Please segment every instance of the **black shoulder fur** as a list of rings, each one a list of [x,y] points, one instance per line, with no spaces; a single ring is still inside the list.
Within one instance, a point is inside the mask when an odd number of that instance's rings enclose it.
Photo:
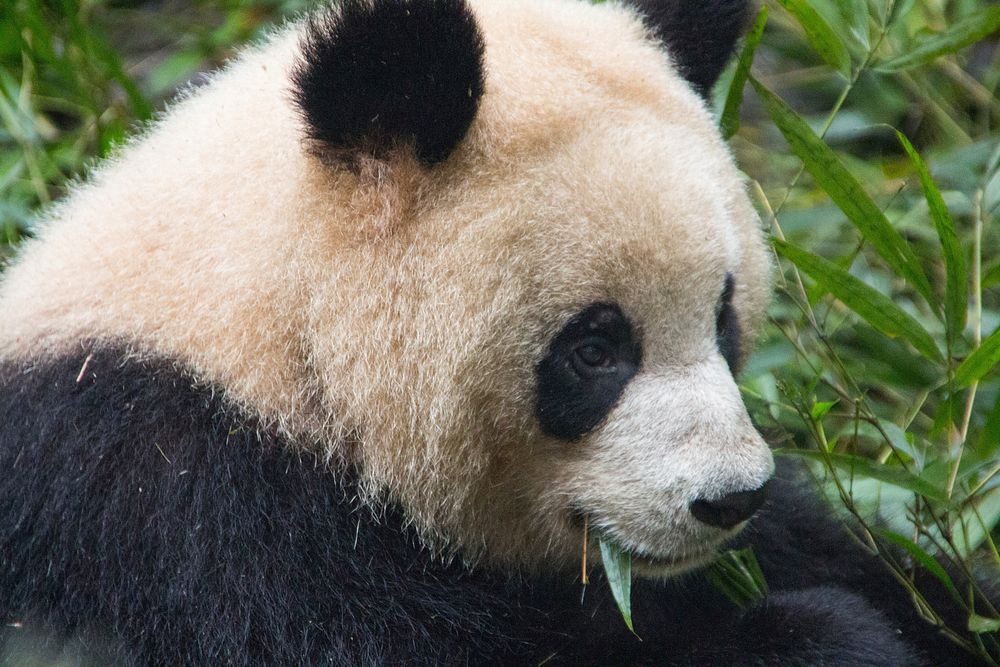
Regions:
[[[744,612],[732,606],[696,573],[667,584],[636,581],[632,608],[642,642],[626,631],[601,576],[596,576],[581,603],[579,585],[567,577],[526,578],[515,573],[496,574],[438,560],[422,548],[400,512],[359,506],[351,471],[332,470],[230,404],[220,389],[205,385],[168,360],[140,360],[118,349],[84,347],[79,354],[45,363],[0,366],[0,572],[0,663],[62,659],[125,664],[535,664],[549,657],[549,664],[919,664],[919,650],[935,664],[968,664],[965,656],[918,618],[907,596],[889,581],[874,558],[856,549],[812,498],[790,481],[777,479],[769,507],[746,536],[754,545],[774,593],[762,604]],[[945,595],[928,587],[937,604]]]
[[[336,154],[362,153],[382,157],[394,147],[411,144],[421,162],[431,165],[445,160],[465,135],[474,118],[484,86],[483,41],[476,22],[464,0],[344,0],[312,20],[302,42],[303,56],[293,76],[294,97],[307,123],[311,137],[321,148]]]

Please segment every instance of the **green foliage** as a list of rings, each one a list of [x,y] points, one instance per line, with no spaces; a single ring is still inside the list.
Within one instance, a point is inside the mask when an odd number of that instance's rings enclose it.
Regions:
[[[631,553],[623,550],[615,543],[601,539],[599,543],[603,566],[614,598],[625,623],[629,630],[634,633],[633,623],[631,615]]]
[[[939,579],[969,610],[964,627],[951,627],[913,590],[914,605],[963,649],[997,660],[1000,612],[970,599],[976,584],[965,575],[971,568],[1000,564],[1000,252],[1000,95],[999,8],[986,0],[766,0],[731,76],[718,88],[721,122],[773,238],[780,278],[765,337],[742,377],[746,398],[759,425],[789,455],[805,459],[838,506],[857,523],[859,539],[887,562],[887,575],[909,589],[918,568]],[[65,194],[67,181],[83,173],[89,160],[107,155],[183,83],[216,66],[267,26],[314,3],[301,0],[169,0],[159,3],[124,3],[107,0],[6,0],[0,9],[0,260],[32,229],[42,207]],[[766,590],[745,556],[727,556],[709,574],[746,604]],[[611,556],[621,580],[616,598],[627,609],[622,561]]]
[[[722,592],[735,604],[741,607],[748,607],[763,600],[768,592],[768,586],[752,549],[730,550],[722,554],[707,569],[707,576],[714,586]]]
[[[23,236],[30,233],[42,207],[65,194],[68,181],[81,175],[90,160],[105,156],[183,84],[198,73],[218,66],[238,47],[283,16],[312,4],[303,0],[258,0],[226,2],[196,0],[141,4],[111,2],[104,0],[5,0],[0,7],[0,261]]]
[[[743,376],[744,392],[760,427],[785,446],[778,453],[803,459],[847,516],[862,543],[886,561],[888,575],[911,592],[919,613],[964,649],[994,663],[1000,656],[998,611],[976,597],[972,568],[997,568],[1000,513],[1000,315],[997,212],[1000,207],[1000,50],[996,36],[1000,15],[996,5],[970,0],[941,3],[916,0],[775,0],[750,73],[733,77],[732,87],[750,82],[757,97],[746,95],[737,132],[731,104],[721,122],[748,177],[779,261],[779,286],[763,345]],[[964,627],[950,627],[912,585],[917,569],[936,577],[969,612]],[[725,100],[742,100],[742,92],[724,89]]]

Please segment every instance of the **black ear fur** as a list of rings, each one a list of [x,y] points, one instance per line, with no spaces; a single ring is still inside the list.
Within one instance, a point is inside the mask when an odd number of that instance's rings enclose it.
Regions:
[[[310,138],[333,153],[360,153],[382,157],[395,147],[411,143],[419,160],[428,166],[443,161],[463,138],[473,120],[484,88],[483,39],[465,0],[344,0],[312,20],[302,41],[303,57],[293,74],[293,95],[308,125]]]
[[[752,4],[752,0],[631,0],[631,4],[637,8],[650,28],[667,47],[681,73],[703,97],[707,97],[711,89],[732,55],[736,43],[747,25]]]

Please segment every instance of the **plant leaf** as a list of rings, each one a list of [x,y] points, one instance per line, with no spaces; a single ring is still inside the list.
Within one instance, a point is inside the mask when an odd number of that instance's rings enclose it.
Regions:
[[[887,297],[831,262],[774,237],[772,241],[777,252],[791,261],[800,269],[809,275],[849,308],[875,328],[890,336],[901,336],[926,357],[939,362],[944,360],[934,340],[918,321],[903,310]]]
[[[626,625],[634,635],[634,630],[631,615],[631,553],[621,550],[616,544],[601,539],[600,546],[602,561],[612,593]]]
[[[889,15],[884,25],[887,28],[894,25],[897,20],[902,16],[908,15],[912,10],[916,0],[896,0],[892,4]]]
[[[998,262],[985,271],[981,281],[982,287],[985,289],[994,287],[1000,283],[1000,262]]]
[[[944,305],[946,328],[949,345],[960,335],[965,326],[967,309],[967,274],[964,254],[953,221],[941,194],[933,180],[926,164],[907,138],[897,130],[896,135],[917,171],[942,248],[946,274],[946,283]]]
[[[839,400],[834,401],[824,402],[818,402],[813,405],[810,412],[812,419],[816,421],[820,421]]]
[[[970,613],[968,620],[968,627],[969,631],[979,634],[995,632],[1000,631],[1000,619],[990,618],[984,617],[974,613]]]
[[[762,38],[768,15],[768,9],[767,5],[762,5],[753,25],[747,36],[739,57],[737,67],[728,91],[720,121],[720,126],[724,139],[728,140],[738,132],[740,122],[739,116],[743,98],[743,93],[756,49]]]
[[[939,312],[939,306],[919,261],[910,246],[833,152],[790,107],[751,76],[749,79],[767,108],[770,116],[814,180],[827,194],[897,274],[907,279],[935,311]]]
[[[828,461],[833,465],[854,475],[878,480],[894,486],[908,490],[933,500],[946,501],[947,497],[944,491],[925,479],[916,476],[899,467],[880,464],[869,459],[857,456],[843,454],[822,452],[814,450],[788,449],[778,449],[773,451],[777,455],[799,457],[824,462]]]
[[[907,551],[923,567],[940,581],[959,604],[963,604],[963,599],[950,576],[933,556],[929,554],[916,543],[897,533],[887,530],[875,528],[877,534]]]
[[[792,14],[803,29],[807,40],[812,48],[818,53],[825,62],[835,69],[846,74],[850,68],[850,56],[848,50],[829,24],[812,6],[807,0],[778,0],[782,7]]]
[[[737,606],[745,608],[762,601],[767,594],[769,588],[751,547],[738,550],[730,550],[720,555],[706,570],[706,575],[711,583]]]
[[[1000,328],[998,328],[975,349],[959,366],[955,372],[954,381],[957,387],[964,387],[981,378],[994,369],[1000,362]]]
[[[964,47],[974,43],[991,34],[1000,27],[1000,5],[988,5],[972,13],[951,25],[945,30],[930,37],[910,48],[904,54],[877,65],[875,70],[885,72],[895,72],[912,68],[929,62],[942,55],[955,52]]]
[[[870,47],[869,30],[869,8],[866,0],[846,0],[837,3],[843,20],[847,25],[851,35],[858,45],[867,51]]]
[[[888,443],[892,449],[899,453],[905,454],[912,459],[918,475],[923,469],[925,464],[926,452],[919,446],[914,441],[913,435],[907,433],[895,423],[885,420],[880,419],[879,422],[882,431],[888,439]]]
[[[986,417],[982,431],[980,435],[979,446],[983,457],[990,458],[1000,453],[1000,393],[998,393],[997,398]]]

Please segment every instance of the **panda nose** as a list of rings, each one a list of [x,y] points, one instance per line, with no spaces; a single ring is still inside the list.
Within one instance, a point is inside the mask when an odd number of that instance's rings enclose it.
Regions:
[[[726,529],[731,528],[739,523],[748,519],[759,509],[766,499],[768,482],[757,489],[735,492],[714,500],[699,499],[690,503],[689,508],[694,517],[705,524]]]

